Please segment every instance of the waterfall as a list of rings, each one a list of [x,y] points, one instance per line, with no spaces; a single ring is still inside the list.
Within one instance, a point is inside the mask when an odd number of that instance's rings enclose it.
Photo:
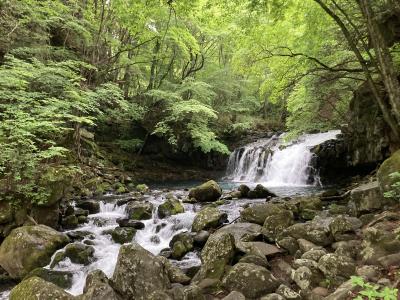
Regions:
[[[310,165],[313,155],[311,148],[328,140],[335,139],[338,134],[340,134],[340,130],[333,130],[324,133],[310,134],[306,134],[301,136],[296,140],[288,144],[284,144],[284,134],[280,136],[274,136],[269,139],[262,139],[235,150],[230,156],[227,169],[227,178],[234,181],[243,182],[262,182],[270,186],[301,186],[311,184],[317,184],[318,180],[317,176],[313,176],[312,168]]]

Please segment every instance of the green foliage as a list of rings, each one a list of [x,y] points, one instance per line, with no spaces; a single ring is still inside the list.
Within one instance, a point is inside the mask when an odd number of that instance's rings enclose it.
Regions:
[[[396,200],[400,200],[400,172],[395,172],[390,174],[389,175],[389,176],[391,179],[395,181],[391,186],[392,189],[389,191],[384,193],[384,197],[387,198],[391,198]]]
[[[397,300],[399,295],[398,290],[399,289],[387,287],[382,287],[378,285],[365,282],[363,278],[356,276],[352,276],[351,279],[353,285],[361,288],[361,290],[358,294],[358,296],[354,299],[361,300],[365,299],[376,300],[380,299],[385,300]]]
[[[116,140],[116,144],[123,150],[130,152],[134,152],[139,150],[143,145],[143,140],[137,139],[130,139],[126,140]]]

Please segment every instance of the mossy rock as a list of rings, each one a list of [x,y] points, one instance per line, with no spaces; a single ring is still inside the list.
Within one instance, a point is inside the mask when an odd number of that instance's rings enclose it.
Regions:
[[[136,186],[136,190],[143,193],[150,191],[150,188],[145,184],[139,184],[137,185]]]
[[[205,182],[201,185],[191,189],[189,192],[189,198],[193,198],[200,202],[213,202],[217,200],[221,197],[222,193],[222,190],[218,183],[212,180]]]
[[[67,257],[74,263],[86,265],[90,264],[93,260],[94,252],[94,248],[91,246],[75,242],[77,243],[68,244],[65,248],[65,256]]]
[[[378,180],[380,189],[382,194],[389,191],[393,190],[392,185],[397,181],[394,179],[389,175],[395,172],[400,172],[400,150],[399,150],[392,154],[392,156],[385,160],[380,167],[377,173]]]
[[[72,300],[76,298],[63,290],[63,289],[52,283],[35,276],[23,281],[12,289],[9,300],[46,300]]]
[[[0,247],[0,265],[9,273],[12,278],[21,279],[31,271],[36,268],[46,266],[50,261],[51,257],[56,250],[61,248],[69,242],[69,238],[64,234],[44,225],[37,225],[33,226],[25,226],[14,229],[3,242]]]
[[[68,229],[73,229],[77,227],[79,223],[78,217],[75,215],[69,215],[71,216],[64,217],[61,222],[63,228]]]
[[[128,227],[116,227],[111,233],[111,235],[113,239],[116,243],[118,243],[122,244],[131,242],[136,233],[136,231],[134,228]]]
[[[128,203],[126,209],[128,215],[131,219],[138,220],[144,220],[151,219],[152,217],[153,208],[153,204],[149,202],[137,202],[133,201]]]
[[[176,199],[168,199],[158,207],[158,214],[159,218],[164,218],[173,215],[179,214],[184,212],[184,208],[180,201]]]
[[[36,276],[41,278],[47,281],[55,284],[60,287],[64,289],[69,289],[72,285],[73,276],[72,272],[51,270],[43,268],[37,268],[33,270],[23,279],[25,280],[32,277]]]
[[[198,213],[194,219],[192,226],[192,231],[197,232],[198,232],[205,229],[216,228],[221,225],[227,220],[227,216],[226,213],[224,213],[220,212],[217,208],[208,206],[204,208]]]

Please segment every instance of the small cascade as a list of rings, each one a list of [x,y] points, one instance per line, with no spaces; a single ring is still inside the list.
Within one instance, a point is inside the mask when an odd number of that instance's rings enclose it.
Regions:
[[[231,155],[228,163],[227,174],[228,179],[239,182],[262,182],[269,186],[300,186],[312,184],[319,184],[319,180],[317,175],[310,165],[313,155],[311,148],[328,140],[335,139],[340,132],[339,130],[334,130],[323,133],[311,134],[305,134],[289,144],[284,144],[284,135],[279,136],[275,136],[269,139],[263,139],[235,150]]]

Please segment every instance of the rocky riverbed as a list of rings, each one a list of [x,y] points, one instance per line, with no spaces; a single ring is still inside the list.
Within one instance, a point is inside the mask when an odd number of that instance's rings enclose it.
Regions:
[[[316,192],[306,195],[285,195],[258,185],[249,187],[244,185],[229,191],[223,191],[217,182],[211,181],[190,190],[151,190],[142,185],[135,191],[118,195],[108,195],[96,200],[77,200],[64,207],[61,223],[64,229],[60,232],[45,225],[38,225],[34,220],[11,231],[0,246],[1,281],[4,285],[2,299],[227,299],[352,299],[362,290],[350,277],[355,276],[380,288],[388,287],[393,290],[399,286],[400,242],[400,217],[398,201],[383,197],[383,192],[390,190],[393,183],[389,175],[399,168],[399,152],[382,165],[377,174],[346,188]],[[10,285],[16,285],[10,292]]]

